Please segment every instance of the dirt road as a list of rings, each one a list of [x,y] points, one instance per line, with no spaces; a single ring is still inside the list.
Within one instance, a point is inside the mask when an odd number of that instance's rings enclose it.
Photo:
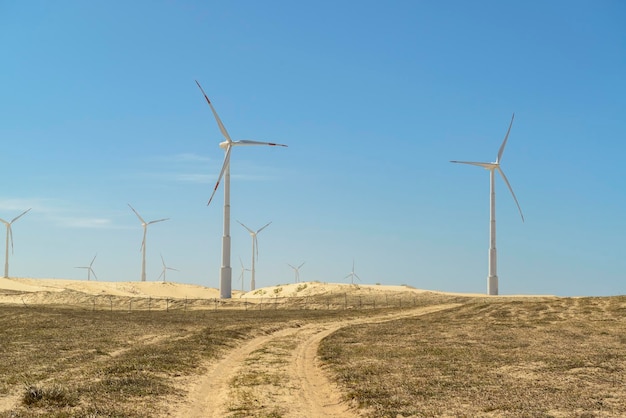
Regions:
[[[412,309],[392,314],[384,314],[351,320],[343,320],[305,325],[298,328],[289,328],[255,338],[228,352],[225,357],[210,366],[208,372],[192,385],[187,400],[182,407],[177,407],[173,415],[182,418],[199,417],[276,416],[311,418],[316,417],[355,417],[359,415],[342,401],[339,389],[328,379],[317,358],[318,345],[323,338],[341,328],[352,324],[373,323],[420,315],[451,308],[458,305],[447,304]]]

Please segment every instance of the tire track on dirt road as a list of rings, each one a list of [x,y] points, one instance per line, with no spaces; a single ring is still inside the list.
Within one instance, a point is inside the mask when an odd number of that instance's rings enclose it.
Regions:
[[[459,304],[446,304],[415,308],[400,312],[381,314],[356,319],[307,324],[298,328],[289,328],[255,338],[229,351],[225,356],[209,367],[207,372],[193,384],[185,402],[173,415],[182,418],[201,418],[239,416],[282,416],[298,418],[333,417],[357,417],[348,404],[342,401],[340,390],[326,375],[317,356],[318,347],[322,339],[345,326],[360,324],[384,322],[397,319],[417,316],[452,308]]]

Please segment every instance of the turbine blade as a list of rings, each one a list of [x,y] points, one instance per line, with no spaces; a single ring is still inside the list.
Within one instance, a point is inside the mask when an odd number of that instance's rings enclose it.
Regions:
[[[264,226],[258,230],[257,230],[256,234],[260,233],[260,232],[272,223],[271,221]]]
[[[299,270],[306,262],[307,261],[304,262],[299,266],[298,267]]]
[[[89,269],[96,279],[97,280],[98,278],[94,270],[90,268]]]
[[[128,205],[133,211],[136,215],[142,224],[145,224],[145,221],[144,220],[133,207],[129,204]]]
[[[224,160],[223,165],[221,170],[217,181],[213,191],[207,204],[207,207],[211,202],[216,192],[218,187],[227,167],[228,167],[232,148],[232,145],[229,144],[226,151]]]
[[[93,264],[97,256],[97,252],[96,254],[92,260],[89,266],[91,267]]]
[[[232,141],[217,113],[213,106],[208,97],[197,80],[196,79],[196,83],[200,89],[209,105],[216,120],[220,130],[225,138],[229,143],[232,142]]]
[[[174,268],[168,267],[165,268],[171,270],[175,271],[179,271],[179,270]]]
[[[164,218],[162,219],[154,220],[147,223],[147,225],[148,225],[159,222],[165,221],[171,219],[169,218]]]
[[[7,225],[10,223],[4,220],[5,219],[0,218],[0,222],[1,222]]]
[[[162,262],[163,267],[165,268],[166,266],[164,259],[161,253],[160,255]]]
[[[263,142],[247,140],[241,140],[233,142],[233,145],[246,146],[264,145],[271,146],[276,146],[287,147],[287,145],[275,143],[267,142]]]
[[[253,230],[252,230],[248,227],[239,221],[238,220],[236,221],[246,229],[248,230],[250,234],[254,235],[255,234]]]
[[[523,222],[524,222],[524,217],[522,213],[522,211],[517,199],[509,182],[507,178],[501,168],[499,166],[497,167],[498,171],[504,180],[510,191],[518,208],[521,217]]]
[[[482,167],[486,169],[490,169],[493,165],[494,167],[494,163],[475,162],[463,161],[456,161],[452,160],[451,163],[456,163],[461,164],[472,165]]]
[[[12,218],[11,224],[16,221],[21,217],[31,210],[33,208],[29,208],[18,216],[13,219]]]
[[[11,251],[13,255],[14,253],[14,247],[12,229],[10,223],[9,225],[8,223],[7,228],[7,233],[8,233],[11,245]]]
[[[297,270],[296,267],[292,266],[292,265],[288,263],[286,264],[292,268],[292,269]]]
[[[496,163],[499,163],[501,159],[503,152],[507,142],[514,118],[514,112],[508,129],[502,144],[501,144],[496,161]]]
[[[158,277],[157,280],[161,278],[163,275],[164,277],[165,272],[165,268],[164,268],[161,273]]]
[[[144,230],[142,242],[140,249],[140,251],[144,248],[146,239],[147,229],[145,225],[144,226]]]

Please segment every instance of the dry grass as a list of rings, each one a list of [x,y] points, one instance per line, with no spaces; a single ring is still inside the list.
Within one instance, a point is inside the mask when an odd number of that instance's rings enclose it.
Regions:
[[[451,310],[412,319],[345,328],[325,339],[320,348],[320,354],[347,393],[346,398],[373,417],[421,416],[588,417],[607,417],[626,416],[626,297],[573,299],[521,300],[486,299]]]
[[[178,389],[181,378],[202,373],[201,365],[243,340],[259,334],[305,322],[324,320],[339,313],[326,311],[283,310],[223,312],[204,311],[178,312],[115,312],[39,307],[0,307],[0,398],[18,396],[21,401],[17,407],[0,413],[0,417],[149,417],[167,415],[166,406],[169,400],[182,398],[185,394]],[[346,311],[338,315],[355,315]]]
[[[324,340],[319,353],[346,392],[346,398],[366,415],[378,417],[417,416],[496,416],[515,417],[626,416],[626,297],[566,299],[547,298],[539,299],[469,298],[424,294],[417,296],[408,307],[454,302],[464,304],[457,308],[411,319],[344,328]],[[309,323],[381,313],[382,299],[362,310],[354,303],[348,309],[344,294],[306,299],[306,306],[317,306],[317,310],[303,309],[301,300],[293,308],[241,310],[183,309],[164,311],[96,310],[33,306],[0,306],[0,399],[13,398],[18,404],[9,410],[0,413],[0,417],[145,417],[168,416],[168,406],[184,399],[181,381],[203,373],[203,365],[247,339],[280,329]],[[293,348],[289,340],[281,340],[251,354],[247,370],[231,383],[242,395],[233,402],[231,414],[247,417],[255,408],[255,387],[270,386],[279,394],[284,377],[280,361]],[[250,366],[267,360],[275,361],[273,374]],[[265,410],[266,416],[284,416],[284,410]]]

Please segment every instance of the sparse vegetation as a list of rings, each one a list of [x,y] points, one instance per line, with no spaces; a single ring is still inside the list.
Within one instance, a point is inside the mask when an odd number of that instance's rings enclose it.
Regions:
[[[455,309],[410,319],[345,328],[323,340],[319,352],[345,390],[346,398],[368,411],[367,416],[375,417],[418,416],[505,416],[510,417],[553,416],[626,416],[626,297],[602,298],[531,300],[492,299],[467,304]]]
[[[461,307],[413,318],[343,328],[324,339],[318,353],[343,390],[346,400],[360,409],[360,413],[374,417],[419,416],[626,416],[626,297],[602,298],[466,298],[423,293],[401,303],[405,308],[455,302]],[[152,417],[169,415],[168,406],[185,400],[187,378],[203,374],[205,365],[232,347],[254,337],[286,328],[297,328],[313,322],[362,317],[387,311],[387,305],[398,309],[397,294],[362,303],[359,296],[349,301],[345,293],[307,297],[307,305],[318,308],[302,310],[301,298],[294,298],[293,308],[243,310],[217,310],[209,309],[157,311],[98,310],[37,306],[0,306],[0,397],[16,399],[10,410],[0,411],[0,417]],[[250,353],[243,368],[230,383],[236,394],[231,401],[229,416],[285,416],[286,410],[277,404],[270,409],[255,400],[258,389],[281,396],[290,390],[284,368],[298,341],[285,337]]]

